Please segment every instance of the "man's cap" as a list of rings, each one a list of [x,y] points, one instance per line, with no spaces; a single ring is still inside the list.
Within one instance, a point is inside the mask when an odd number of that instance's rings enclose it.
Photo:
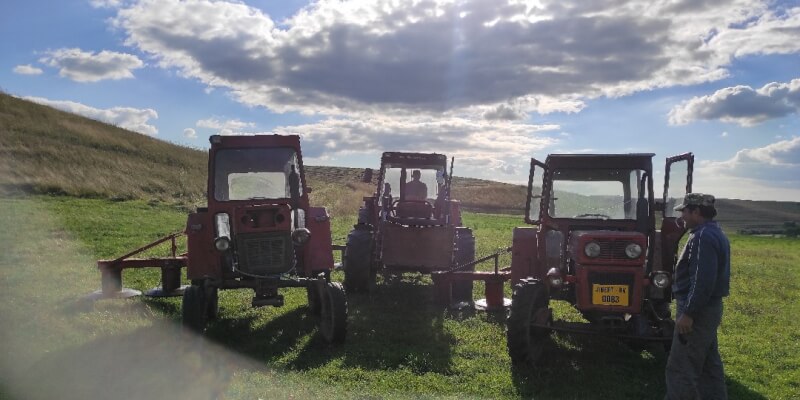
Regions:
[[[679,205],[674,208],[675,211],[681,211],[688,206],[692,205],[695,206],[702,206],[714,208],[715,206],[715,198],[713,195],[700,193],[687,193],[683,200],[683,203]]]

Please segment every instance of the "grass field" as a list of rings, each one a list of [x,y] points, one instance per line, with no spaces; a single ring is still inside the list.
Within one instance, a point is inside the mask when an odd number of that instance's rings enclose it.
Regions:
[[[248,291],[226,291],[221,293],[221,318],[208,327],[207,340],[182,336],[177,326],[180,316],[180,298],[112,300],[89,303],[79,299],[99,287],[99,275],[94,266],[95,259],[117,256],[168,233],[182,230],[186,212],[179,207],[159,202],[98,200],[39,196],[0,200],[0,242],[7,246],[0,254],[0,372],[1,398],[213,398],[217,393],[226,398],[419,398],[660,399],[663,395],[663,352],[635,352],[611,339],[558,335],[542,370],[512,370],[506,353],[503,316],[483,314],[453,315],[432,305],[433,292],[428,278],[411,275],[398,282],[385,283],[372,296],[351,296],[348,341],[341,347],[327,347],[316,334],[315,322],[306,316],[305,292],[285,289],[286,305],[282,308],[250,309]],[[727,300],[720,340],[731,399],[800,399],[800,288],[800,240],[750,237],[732,235],[733,261],[732,294]],[[466,214],[463,221],[476,232],[479,257],[510,244],[512,226],[520,224],[520,218],[506,215]],[[144,291],[158,284],[158,271],[126,271],[124,285]],[[355,218],[334,216],[334,241],[342,243]],[[569,308],[556,304],[557,314],[573,319]],[[475,285],[475,298],[482,296],[483,286]],[[150,254],[165,255],[167,249],[157,249]]]

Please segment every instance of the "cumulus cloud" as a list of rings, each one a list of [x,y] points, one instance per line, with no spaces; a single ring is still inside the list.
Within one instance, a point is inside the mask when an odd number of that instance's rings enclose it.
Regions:
[[[38,75],[43,73],[43,70],[39,68],[33,66],[29,64],[25,65],[19,65],[15,67],[14,66],[13,72],[17,74],[26,75]]]
[[[386,149],[415,152],[436,152],[456,156],[460,175],[471,170],[471,176],[485,176],[489,173],[516,174],[515,165],[521,162],[524,166],[530,155],[556,143],[557,139],[545,135],[545,133],[559,130],[558,125],[536,125],[505,121],[470,120],[462,118],[426,118],[374,117],[370,119],[358,120],[330,118],[316,123],[277,128],[271,133],[300,135],[303,141],[303,153],[310,158],[323,159],[332,155],[377,154]]]
[[[723,88],[708,96],[695,97],[673,108],[669,114],[669,124],[680,125],[685,124],[698,120],[717,120],[736,123],[743,126],[751,126],[767,120],[781,117],[800,112],[800,79],[795,79],[788,83],[770,83],[758,89],[754,89],[748,86],[739,86]]]
[[[720,0],[713,2],[602,1],[589,4],[576,0],[545,0],[533,3],[510,0],[498,2],[434,0],[410,3],[387,0],[317,1],[278,24],[259,10],[239,2],[210,1],[142,0],[119,10],[113,23],[127,35],[126,43],[153,56],[161,67],[177,69],[182,75],[228,91],[243,104],[263,106],[277,112],[291,111],[332,116],[358,113],[454,115],[479,108],[477,116],[495,120],[519,119],[531,112],[580,111],[584,100],[602,96],[619,96],[654,88],[694,84],[724,78],[733,59],[754,54],[784,54],[800,51],[800,7],[772,9],[766,1]]]
[[[118,8],[120,7],[125,3],[121,0],[90,0],[90,5],[95,8]]]
[[[735,156],[728,160],[719,162],[701,162],[701,170],[705,170],[709,174],[715,174],[752,179],[774,186],[785,186],[800,188],[800,137],[795,137],[791,139],[779,141],[760,148],[744,149],[737,152]]]
[[[185,128],[183,132],[184,137],[188,138],[189,139],[197,139],[197,134],[195,130],[191,128]]]
[[[89,52],[76,48],[65,48],[47,52],[45,57],[40,60],[43,64],[59,69],[59,75],[78,82],[95,82],[108,79],[115,80],[133,78],[132,70],[143,67],[144,63],[135,55],[104,50],[98,53]]]
[[[152,119],[157,119],[158,115],[156,111],[152,109],[140,109],[128,107],[115,107],[107,109],[100,109],[88,106],[77,102],[52,100],[39,97],[23,97],[23,99],[45,105],[68,112],[80,115],[150,136],[155,136],[158,132],[157,128],[148,122]]]
[[[209,119],[198,120],[195,125],[200,128],[205,128],[218,130],[222,135],[229,135],[246,129],[255,127],[255,124],[250,122],[244,122],[237,119],[222,121],[215,118],[207,118]]]

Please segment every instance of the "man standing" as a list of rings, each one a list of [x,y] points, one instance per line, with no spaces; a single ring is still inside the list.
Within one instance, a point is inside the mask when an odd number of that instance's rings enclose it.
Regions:
[[[723,314],[723,298],[729,294],[730,267],[730,246],[727,238],[713,219],[716,215],[714,196],[700,193],[689,193],[675,210],[682,212],[681,218],[691,233],[675,268],[672,289],[677,305],[676,323],[673,343],[666,367],[667,399],[727,399],[727,389],[725,384],[723,366],[718,348],[717,333]]]

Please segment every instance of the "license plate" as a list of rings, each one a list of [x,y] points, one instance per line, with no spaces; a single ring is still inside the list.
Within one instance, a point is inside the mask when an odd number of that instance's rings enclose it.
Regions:
[[[595,305],[622,306],[629,306],[629,285],[608,285],[592,284],[592,303]]]

